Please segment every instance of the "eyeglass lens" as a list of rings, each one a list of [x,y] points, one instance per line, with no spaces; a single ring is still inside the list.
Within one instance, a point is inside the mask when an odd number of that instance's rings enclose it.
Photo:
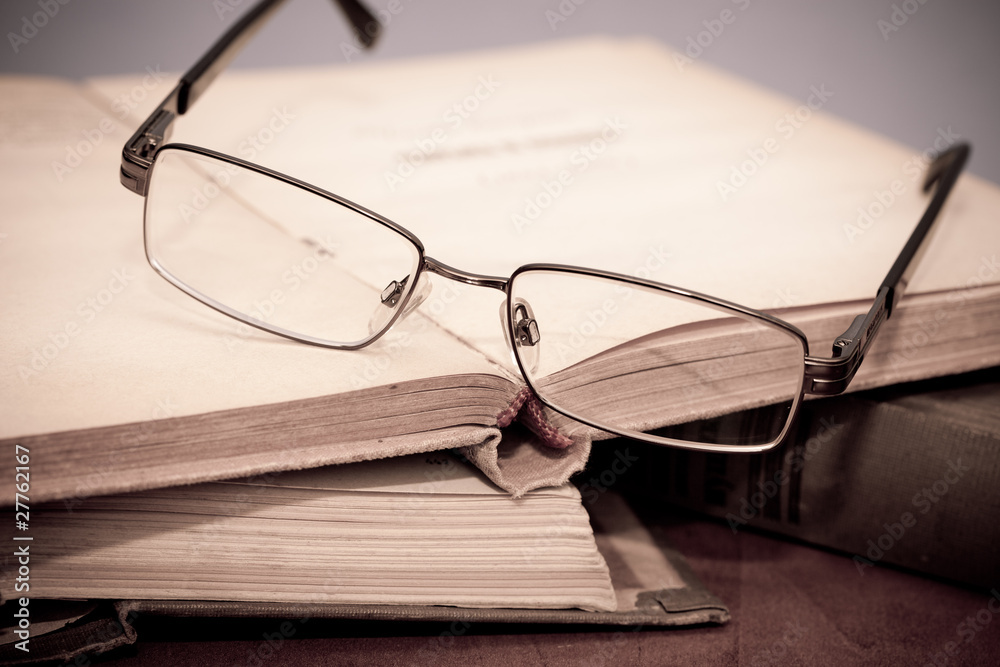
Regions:
[[[229,314],[284,335],[345,346],[362,344],[387,328],[413,288],[421,253],[404,235],[350,207],[283,180],[209,156],[168,147],[157,155],[146,204],[145,231],[147,253],[154,267],[193,296]]]
[[[800,340],[785,329],[751,315],[660,289],[572,271],[529,270],[516,274],[509,289],[515,352],[530,384],[544,402],[595,426],[630,435],[647,434],[681,441],[719,445],[762,445],[776,440],[790,419],[792,406],[799,396],[804,367],[804,349]]]

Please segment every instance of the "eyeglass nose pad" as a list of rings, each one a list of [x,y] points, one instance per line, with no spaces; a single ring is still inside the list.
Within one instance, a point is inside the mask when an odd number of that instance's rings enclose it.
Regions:
[[[500,315],[506,340],[516,365],[518,357],[522,366],[528,373],[533,375],[537,372],[539,357],[538,346],[540,335],[537,323],[529,304],[520,298],[512,303],[510,327],[508,325],[506,304],[501,304]],[[511,342],[511,331],[515,339]]]
[[[504,336],[508,351],[511,357],[512,362],[516,368],[518,365],[516,353],[510,335],[510,327],[508,326],[507,315],[507,306],[506,302],[502,302],[499,307],[499,312],[498,312]]]
[[[400,281],[392,280],[380,294],[380,302],[373,313],[368,323],[369,335],[383,330],[391,319],[396,308],[404,295],[410,276],[406,276]],[[422,303],[431,293],[431,284],[425,273],[421,274],[405,308],[400,315],[400,318],[405,317]]]

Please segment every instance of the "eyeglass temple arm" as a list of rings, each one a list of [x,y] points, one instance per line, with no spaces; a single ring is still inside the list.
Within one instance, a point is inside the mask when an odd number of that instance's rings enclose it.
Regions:
[[[145,197],[147,190],[146,176],[155,153],[168,137],[171,124],[177,116],[185,114],[216,78],[242,50],[257,32],[286,0],[262,0],[245,13],[181,78],[177,85],[130,139],[122,151],[121,182],[127,188]],[[380,23],[359,0],[334,0],[349,21],[357,37],[365,48],[371,47],[380,33]]]
[[[930,165],[922,188],[926,193],[936,186],[934,194],[918,224],[880,286],[874,303],[867,314],[857,316],[849,328],[834,341],[832,358],[806,356],[806,394],[831,395],[842,393],[852,380],[883,322],[890,317],[904,292],[915,269],[929,244],[934,225],[970,154],[969,144],[960,143],[939,154]]]

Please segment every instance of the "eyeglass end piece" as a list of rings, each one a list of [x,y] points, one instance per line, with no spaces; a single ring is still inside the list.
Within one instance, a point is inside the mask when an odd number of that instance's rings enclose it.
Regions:
[[[865,319],[865,314],[856,316],[847,330],[834,340],[832,350],[832,357],[837,358],[842,357],[846,349],[851,345],[861,332],[861,328]]]

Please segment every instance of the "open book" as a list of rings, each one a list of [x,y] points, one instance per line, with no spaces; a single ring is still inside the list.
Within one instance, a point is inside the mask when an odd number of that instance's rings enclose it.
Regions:
[[[173,139],[221,150],[295,176],[375,210],[416,233],[434,258],[484,274],[509,275],[518,265],[538,260],[590,266],[678,285],[780,315],[808,333],[811,349],[823,354],[870,300],[926,204],[918,186],[927,158],[827,116],[819,108],[834,90],[803,91],[811,107],[778,97],[696,63],[679,71],[670,52],[648,41],[587,40],[450,58],[373,65],[224,74],[192,112],[178,119]],[[145,112],[166,94],[175,79],[152,69],[138,78],[91,81],[82,85],[39,78],[0,79],[0,149],[5,217],[0,233],[0,274],[5,287],[0,352],[0,442],[30,451],[32,502],[60,499],[71,508],[94,496],[458,447],[500,486],[516,494],[563,481],[587,459],[593,430],[535,409],[529,422],[563,449],[503,441],[502,428],[524,407],[524,387],[510,359],[497,318],[500,293],[432,280],[432,295],[379,342],[361,351],[329,351],[286,341],[233,322],[179,293],[147,267],[142,248],[142,199],[122,189],[117,177],[121,147]],[[881,332],[850,388],[859,389],[1000,364],[999,189],[968,174],[961,178],[899,309]],[[921,148],[942,149],[955,139],[947,127]],[[684,420],[720,409],[708,398]],[[6,479],[3,502],[14,499],[13,479]]]

